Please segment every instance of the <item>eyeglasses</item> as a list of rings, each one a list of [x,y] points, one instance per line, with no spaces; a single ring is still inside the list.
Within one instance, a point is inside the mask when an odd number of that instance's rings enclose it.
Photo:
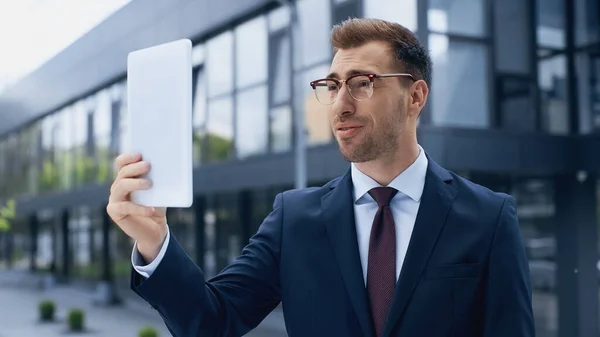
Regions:
[[[336,100],[340,89],[344,82],[349,93],[356,101],[364,101],[372,97],[373,93],[373,83],[376,78],[399,77],[408,77],[414,80],[414,78],[411,74],[405,73],[396,73],[394,74],[359,74],[351,76],[344,80],[340,80],[328,78],[324,79],[320,79],[310,82],[310,85],[314,90],[317,100],[321,103],[327,105],[333,104]]]

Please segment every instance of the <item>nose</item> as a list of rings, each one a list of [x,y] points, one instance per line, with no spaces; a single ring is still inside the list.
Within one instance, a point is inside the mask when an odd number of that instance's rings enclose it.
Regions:
[[[336,100],[333,105],[333,111],[336,116],[340,117],[352,114],[355,112],[356,106],[355,107],[356,102],[347,89],[344,83],[339,89]]]

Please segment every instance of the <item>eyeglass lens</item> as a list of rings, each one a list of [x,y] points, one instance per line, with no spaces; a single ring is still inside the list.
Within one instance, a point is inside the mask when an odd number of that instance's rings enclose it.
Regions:
[[[358,101],[362,101],[371,98],[373,91],[373,86],[369,76],[357,76],[350,79],[345,83],[351,96]],[[323,104],[332,104],[337,98],[340,88],[343,84],[338,85],[334,80],[322,80],[315,83],[315,95],[319,102]]]

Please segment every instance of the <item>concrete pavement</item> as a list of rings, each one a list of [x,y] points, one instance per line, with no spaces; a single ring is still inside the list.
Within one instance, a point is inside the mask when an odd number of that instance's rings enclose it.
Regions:
[[[67,331],[66,319],[68,311],[73,308],[82,308],[85,312],[85,325],[88,330],[81,335],[87,335],[91,334],[96,337],[120,337],[137,336],[140,328],[150,325],[158,330],[161,337],[171,336],[162,319],[147,303],[133,295],[124,295],[124,305],[111,307],[96,306],[93,301],[94,293],[74,286],[42,286],[45,282],[38,276],[23,272],[0,270],[0,337],[36,337],[43,336],[54,337],[63,336]],[[286,336],[281,310],[275,310],[253,331],[245,336],[252,337],[282,337]],[[41,323],[38,318],[38,306],[39,302],[46,299],[54,301],[57,307],[57,321],[52,323]]]

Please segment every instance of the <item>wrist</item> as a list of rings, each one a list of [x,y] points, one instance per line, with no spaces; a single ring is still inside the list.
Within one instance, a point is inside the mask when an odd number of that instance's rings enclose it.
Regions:
[[[148,264],[155,260],[159,253],[166,238],[166,233],[160,240],[146,241],[137,241],[137,249],[144,261]]]

